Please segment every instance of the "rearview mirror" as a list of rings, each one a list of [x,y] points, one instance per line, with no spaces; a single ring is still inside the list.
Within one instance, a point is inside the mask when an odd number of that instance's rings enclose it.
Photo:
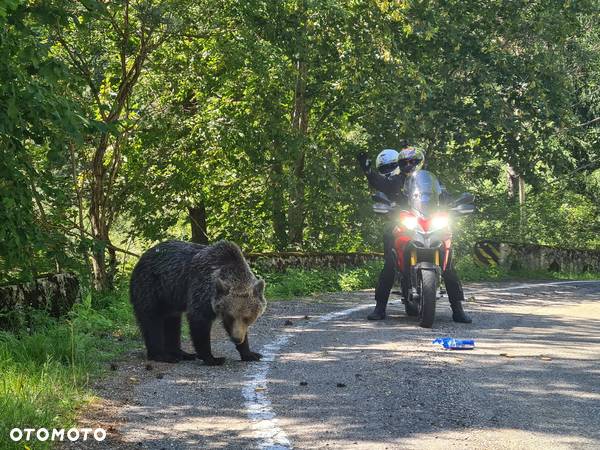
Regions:
[[[382,192],[379,191],[372,195],[372,200],[378,203],[381,203],[389,205],[392,203],[388,197]]]
[[[455,201],[454,199],[453,206],[455,207],[460,205],[469,204],[473,204],[475,199],[474,195],[470,193],[462,193]]]
[[[472,204],[461,204],[453,208],[452,207],[450,211],[463,215],[471,214],[475,212],[475,205],[471,203]]]
[[[380,214],[383,215],[388,214],[391,210],[392,209],[389,205],[382,203],[375,203],[373,206],[373,210],[376,214]]]

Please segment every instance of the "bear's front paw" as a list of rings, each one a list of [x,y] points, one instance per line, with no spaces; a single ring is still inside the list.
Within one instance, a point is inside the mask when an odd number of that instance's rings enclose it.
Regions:
[[[248,352],[248,353],[241,355],[241,360],[244,361],[260,361],[261,357],[262,359],[262,354],[255,352]]]
[[[182,350],[182,351],[179,352],[179,357],[183,360],[195,360],[197,356],[195,353],[189,353]]]
[[[225,361],[225,357],[212,357],[208,358],[203,358],[205,365],[210,366],[216,366],[223,365]]]

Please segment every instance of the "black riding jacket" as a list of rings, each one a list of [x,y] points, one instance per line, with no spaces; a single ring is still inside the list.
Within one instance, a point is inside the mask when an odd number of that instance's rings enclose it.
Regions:
[[[407,176],[403,173],[396,174],[388,177],[380,174],[377,172],[369,169],[365,174],[371,187],[382,192],[392,201],[398,203],[409,202],[404,192],[404,186]],[[449,204],[452,200],[452,196],[449,194],[444,185],[440,183],[442,191],[440,197],[441,204]]]
[[[380,174],[376,171],[368,170],[365,174],[369,182],[369,185],[373,188],[384,193],[389,199],[398,203],[406,200],[403,191],[406,176],[402,173],[396,174],[388,177]]]

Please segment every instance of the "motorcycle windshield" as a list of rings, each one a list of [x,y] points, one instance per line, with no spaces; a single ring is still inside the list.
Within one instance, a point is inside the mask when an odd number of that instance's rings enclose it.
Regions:
[[[422,214],[426,216],[438,210],[440,195],[442,191],[439,181],[433,173],[425,170],[418,170],[408,177],[405,183],[404,192],[408,199],[410,208],[418,211]]]

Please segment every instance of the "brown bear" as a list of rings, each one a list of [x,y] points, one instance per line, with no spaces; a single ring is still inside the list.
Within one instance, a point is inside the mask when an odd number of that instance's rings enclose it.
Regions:
[[[265,310],[264,280],[255,278],[238,246],[228,241],[221,241],[208,246],[180,241],[168,241],[159,244],[144,253],[133,270],[130,283],[130,299],[146,345],[148,359],[158,361],[177,362],[183,359],[201,358],[207,365],[222,365],[225,359],[214,357],[211,351],[210,336],[212,324],[216,318],[221,319],[225,329],[236,347],[243,361],[259,361],[261,354],[249,350],[248,329]],[[190,332],[196,355],[184,352],[181,348],[181,318],[184,311],[187,315]]]

